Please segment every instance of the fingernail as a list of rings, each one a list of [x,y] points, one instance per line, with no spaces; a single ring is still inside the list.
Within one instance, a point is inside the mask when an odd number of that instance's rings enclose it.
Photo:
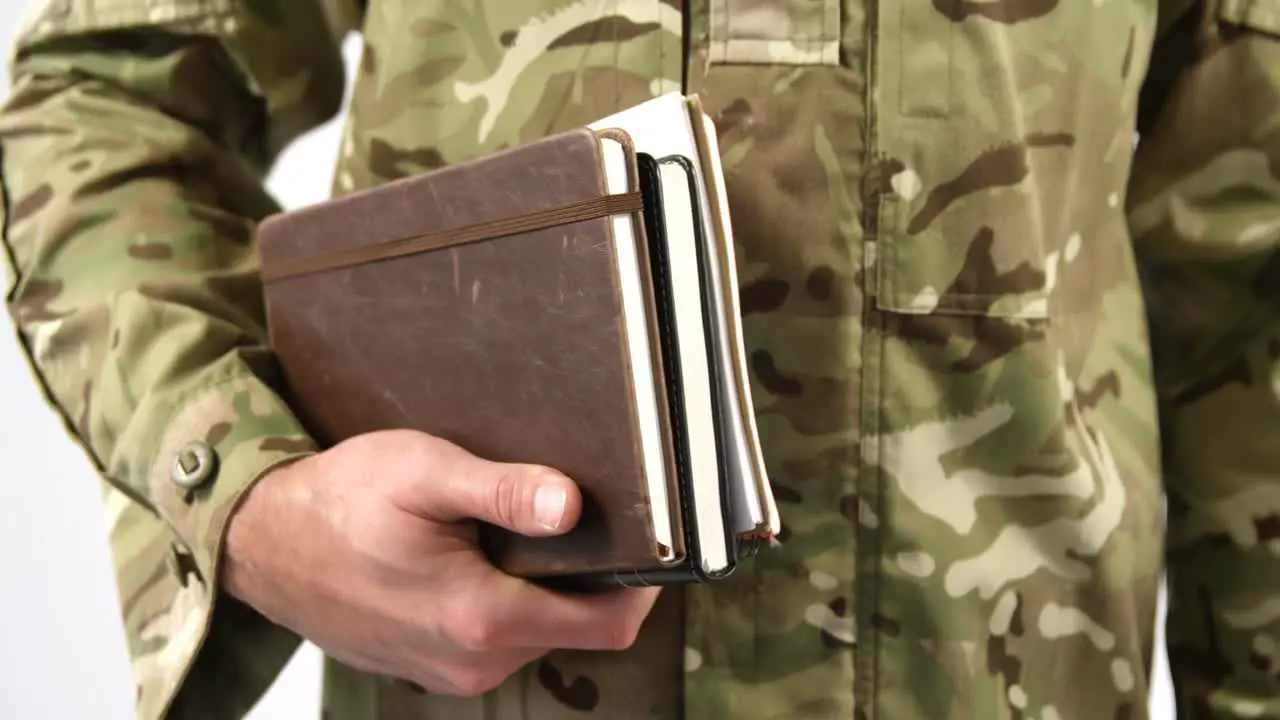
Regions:
[[[534,512],[536,523],[548,530],[556,530],[560,525],[563,518],[567,496],[563,487],[553,483],[542,484],[535,492],[534,503]]]

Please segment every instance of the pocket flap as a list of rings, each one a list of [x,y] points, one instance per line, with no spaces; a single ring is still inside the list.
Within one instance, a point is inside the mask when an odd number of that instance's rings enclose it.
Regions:
[[[839,65],[842,30],[841,0],[711,0],[709,8],[709,33],[708,44],[709,62],[720,64]]]
[[[1263,32],[1280,36],[1280,0],[1221,0],[1218,9],[1218,17],[1223,21]]]
[[[174,28],[213,33],[231,13],[233,0],[164,0],[148,2],[133,0],[32,0],[14,38],[14,50],[19,51],[37,43],[61,39],[88,32],[119,30],[144,26]]]

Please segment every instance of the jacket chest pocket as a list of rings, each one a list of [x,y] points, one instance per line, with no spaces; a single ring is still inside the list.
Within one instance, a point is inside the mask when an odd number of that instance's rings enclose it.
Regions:
[[[1091,310],[1105,290],[1131,281],[1124,201],[1133,142],[1133,118],[1155,20],[1153,1],[1119,0],[1102,4],[1011,1],[941,3],[928,0],[879,2],[873,84],[877,98],[872,133],[876,147],[864,195],[873,223],[867,252],[868,282],[878,308],[898,314],[957,315],[1035,322]]]
[[[711,63],[728,64],[835,65],[840,63],[842,28],[845,21],[842,5],[848,0],[705,0],[708,4],[708,58]]]

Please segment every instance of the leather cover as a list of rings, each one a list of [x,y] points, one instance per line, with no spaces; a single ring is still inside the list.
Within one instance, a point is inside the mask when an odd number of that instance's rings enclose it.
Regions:
[[[611,222],[602,217],[543,230],[440,248],[416,254],[268,281],[264,289],[270,340],[284,374],[291,405],[320,443],[330,445],[355,435],[383,429],[410,428],[437,435],[491,460],[543,463],[560,469],[580,484],[584,497],[583,518],[575,529],[558,538],[528,538],[485,526],[482,533],[486,551],[497,566],[512,574],[531,578],[625,572],[658,566],[636,418]],[[542,210],[605,195],[606,188],[598,141],[591,131],[582,129],[269,218],[258,230],[264,272],[313,256]]]

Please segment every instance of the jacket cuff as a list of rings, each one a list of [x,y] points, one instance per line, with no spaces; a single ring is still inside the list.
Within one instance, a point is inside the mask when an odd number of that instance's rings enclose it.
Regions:
[[[184,393],[174,412],[153,429],[156,442],[144,479],[154,516],[134,506],[120,516],[112,530],[112,542],[124,567],[118,572],[139,717],[164,717],[212,634],[217,654],[233,664],[238,655],[244,666],[213,668],[227,680],[238,678],[225,692],[258,693],[265,690],[296,645],[296,639],[242,607],[233,613],[219,612],[233,625],[214,627],[215,603],[232,603],[232,597],[220,596],[218,580],[228,521],[247,491],[271,469],[316,452],[316,446],[281,397],[256,376],[246,372],[206,382]],[[252,666],[261,678],[238,677]],[[192,677],[195,686],[218,685]],[[279,660],[264,664],[263,651]]]

